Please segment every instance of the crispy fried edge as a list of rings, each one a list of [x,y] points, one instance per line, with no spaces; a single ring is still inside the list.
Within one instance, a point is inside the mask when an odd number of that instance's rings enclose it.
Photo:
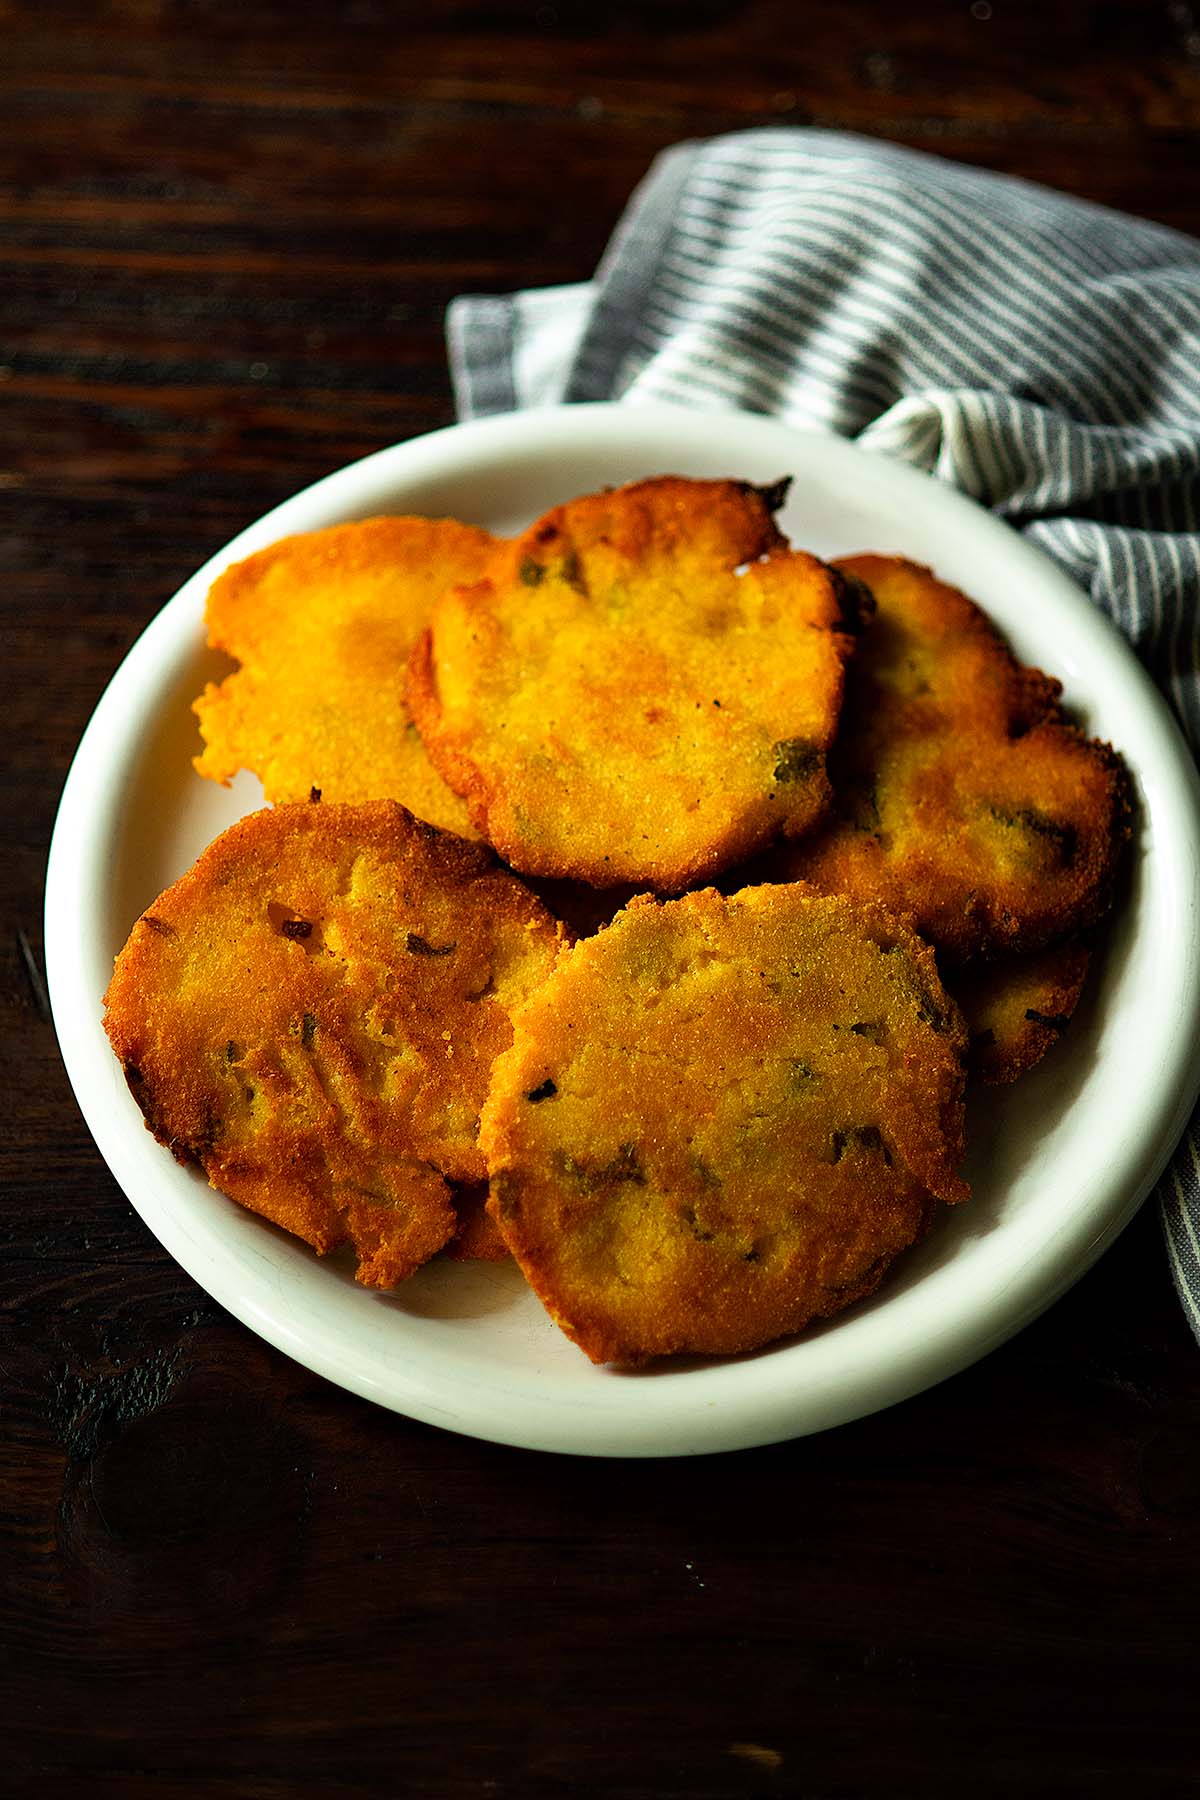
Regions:
[[[968,965],[951,978],[950,987],[967,1021],[969,1035],[967,1065],[971,1082],[988,1086],[1009,1085],[1037,1065],[1060,1040],[1077,1008],[1089,971],[1092,950],[1082,939],[1074,939],[1038,952]],[[1005,989],[1011,981],[1019,991],[1034,983],[1026,997],[1039,1003],[1028,1007],[1015,1033],[997,1035],[997,1020],[989,1025],[990,1009],[998,1000],[1002,1006]]]
[[[487,1209],[501,1237],[552,1321],[593,1363],[636,1369],[677,1355],[739,1355],[803,1333],[810,1327],[837,1315],[876,1292],[896,1260],[923,1240],[936,1214],[938,1201],[952,1206],[969,1198],[971,1190],[960,1175],[949,1176],[940,1195],[925,1189],[927,1203],[919,1227],[906,1246],[892,1255],[884,1254],[865,1271],[861,1282],[839,1290],[836,1302],[773,1336],[747,1336],[716,1351],[697,1351],[693,1345],[648,1350],[633,1344],[605,1319],[587,1308],[568,1319],[561,1305],[560,1287],[549,1279],[545,1257],[521,1249],[506,1230],[499,1190],[512,1172],[502,1164],[493,1170]],[[950,1161],[960,1165],[965,1153],[966,1022],[957,1001],[940,980],[935,952],[907,920],[877,901],[854,901],[843,895],[828,895],[804,882],[785,884],[814,900],[833,903],[870,918],[870,931],[903,944],[936,1005],[943,1006],[950,1039],[955,1043],[963,1078],[958,1089],[955,1120],[943,1123],[948,1135],[953,1132]],[[481,1139],[492,1162],[493,1127],[499,1102],[498,1084],[527,1047],[521,1043],[522,1018],[528,1008],[544,997],[544,983],[514,1015],[514,1042],[497,1061],[481,1121]],[[672,903],[647,894],[637,896],[590,940],[607,935],[630,910],[702,902],[710,895],[725,904],[738,896],[701,888]],[[906,1162],[904,1170],[918,1189],[923,1183]],[[762,892],[785,885],[765,883]]]
[[[1040,928],[977,943],[961,934],[951,944],[914,914],[914,922],[951,961],[965,961],[977,953],[989,956],[1033,952],[1096,924],[1112,907],[1120,869],[1132,834],[1134,814],[1132,777],[1120,753],[1108,742],[1091,738],[1069,721],[1060,702],[1061,682],[1038,669],[1020,663],[988,613],[961,590],[941,581],[930,567],[903,557],[866,553],[835,559],[836,570],[872,591],[872,577],[878,580],[880,570],[903,569],[924,577],[950,602],[965,631],[985,638],[1003,659],[1010,686],[1010,733],[1020,737],[1051,731],[1074,748],[1085,748],[1111,778],[1111,810],[1106,833],[1101,826],[1104,852],[1085,900],[1068,917],[1053,917]],[[834,818],[825,829],[838,830],[847,820],[838,812],[836,766],[834,770]],[[811,878],[801,863],[803,843],[796,847],[797,872],[802,880]]]
[[[614,871],[587,857],[570,862],[495,830],[494,799],[502,784],[447,730],[438,685],[434,645],[435,618],[415,642],[409,661],[406,700],[434,766],[453,790],[465,799],[472,824],[512,867],[529,876],[577,881],[599,888],[642,882],[661,892],[676,893],[716,875],[755,853],[788,827],[784,820],[771,832],[744,830],[687,859],[648,858],[639,868]],[[863,621],[875,605],[868,586],[857,578],[789,546],[770,515],[786,498],[788,480],[763,489],[742,481],[693,483],[685,477],[665,476],[626,485],[617,495],[678,486],[720,487],[756,497],[764,507],[766,538],[762,554],[787,554],[828,575],[833,612],[828,626],[840,655],[840,678],[831,700],[832,725],[817,784],[816,817],[824,816],[832,795],[826,764],[842,699],[846,665]],[[503,554],[510,559],[563,517],[571,506],[595,498],[590,495],[554,508],[538,520]],[[462,593],[492,585],[486,580],[455,591]]]
[[[451,518],[382,514],[362,520],[345,521],[309,532],[292,534],[268,545],[224,569],[212,583],[206,601],[207,646],[234,660],[237,665],[218,682],[209,682],[192,704],[204,747],[191,761],[198,774],[225,787],[242,768],[261,778],[261,771],[243,759],[244,745],[236,745],[225,730],[211,739],[207,727],[212,717],[223,715],[228,693],[251,679],[252,664],[247,658],[245,641],[230,630],[228,609],[243,603],[247,592],[254,593],[262,572],[288,556],[317,557],[334,547],[350,546],[352,570],[375,568],[378,549],[375,540],[386,531],[416,523],[423,531],[447,526],[477,547],[482,557],[500,542],[484,529]],[[265,798],[278,804],[296,804],[271,788]],[[396,669],[404,710],[409,710],[403,692],[405,669]],[[425,752],[434,779],[442,778]],[[381,796],[402,803],[399,795]],[[451,788],[447,797],[459,798]]]
[[[195,1166],[208,1177],[203,1142],[186,1142],[171,1130],[164,1111],[145,1087],[127,1018],[115,1015],[110,1004],[117,978],[116,967],[129,952],[136,958],[141,926],[140,942],[174,928],[155,911],[167,901],[211,877],[211,865],[235,864],[244,853],[245,841],[264,829],[278,831],[303,820],[324,832],[327,821],[347,814],[370,815],[362,820],[380,843],[386,842],[385,821],[437,848],[451,866],[454,880],[466,884],[488,874],[497,874],[528,895],[535,911],[552,927],[560,948],[570,934],[524,883],[505,869],[486,845],[463,839],[423,821],[398,802],[388,799],[357,803],[322,805],[315,800],[259,809],[237,821],[206,846],[194,863],[139,915],[114,963],[114,974],[103,997],[104,1028],[147,1129],[183,1167]],[[461,1237],[466,1240],[457,1255],[497,1260],[496,1248],[486,1224],[472,1223],[455,1209],[456,1185],[465,1194],[470,1192],[453,1175],[437,1172],[445,1188],[445,1235],[428,1249],[426,1259]],[[295,1223],[295,1208],[288,1208],[288,1217],[210,1183],[241,1207],[269,1221],[324,1255],[353,1240],[348,1228],[335,1242],[319,1233],[304,1234]],[[360,1277],[372,1285],[390,1286],[414,1272],[415,1265],[388,1279],[360,1276],[370,1262],[387,1263],[378,1251],[371,1258],[364,1252],[359,1258]]]

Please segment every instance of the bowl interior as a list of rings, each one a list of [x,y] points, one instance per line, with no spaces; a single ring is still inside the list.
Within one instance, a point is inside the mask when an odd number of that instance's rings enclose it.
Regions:
[[[179,591],[134,647],[98,707],[65,788],[47,882],[47,956],[56,1024],[79,1102],[107,1162],[150,1228],[208,1292],[271,1342],[342,1385],[411,1415],[495,1440],[594,1454],[664,1454],[726,1449],[815,1430],[885,1405],[964,1365],[1023,1325],[1078,1275],[1127,1221],[1155,1180],[1198,1086],[1200,830],[1195,771],[1169,714],[1133,656],[1087,600],[1040,554],[989,515],[925,477],[845,443],[753,418],[607,406],[563,409],[464,426],[392,449],[329,478],[252,527]],[[98,1023],[109,970],[135,918],[220,830],[263,801],[252,776],[220,789],[191,770],[200,742],[190,702],[232,665],[204,648],[203,598],[218,568],[287,533],[387,510],[454,516],[507,533],[573,493],[661,472],[795,480],[780,522],[794,541],[824,556],[867,550],[899,552],[929,563],[985,606],[1023,658],[1059,676],[1078,722],[1118,746],[1133,771],[1140,808],[1125,892],[1096,973],[1064,1043],[1015,1088],[979,1093],[970,1104],[970,1204],[949,1211],[871,1300],[804,1337],[740,1359],[672,1363],[637,1377],[592,1368],[551,1324],[513,1268],[435,1262],[390,1296],[359,1290],[344,1260],[323,1261],[176,1166],[145,1130]]]

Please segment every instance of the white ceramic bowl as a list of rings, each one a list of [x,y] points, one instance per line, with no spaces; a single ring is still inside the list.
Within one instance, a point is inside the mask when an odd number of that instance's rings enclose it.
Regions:
[[[399,1412],[478,1437],[541,1449],[604,1455],[670,1455],[729,1450],[819,1430],[885,1406],[961,1368],[1017,1331],[1077,1278],[1129,1220],[1159,1175],[1200,1083],[1200,803],[1194,765],[1165,706],[1128,648],[1084,596],[1046,559],[989,514],[928,478],[843,441],[744,415],[710,415],[663,408],[601,406],[554,409],[463,425],[386,450],[323,480],[250,527],[184,585],[135,644],[97,707],[66,782],[47,879],[46,951],[55,1022],[78,1101],[106,1162],[153,1233],[211,1295],[263,1338],[335,1382]],[[670,1364],[640,1375],[595,1368],[556,1330],[512,1267],[434,1262],[391,1296],[359,1289],[341,1259],[324,1261],[177,1166],[146,1130],[101,1030],[101,1000],[114,958],[136,917],[221,829],[262,801],[249,776],[226,791],[195,776],[189,760],[200,745],[189,705],[208,677],[229,667],[204,649],[204,594],[223,566],[286,534],[385,511],[452,515],[505,533],[556,502],[603,485],[666,472],[766,481],[796,477],[781,521],[795,542],[826,556],[870,549],[922,559],[985,605],[1022,658],[1059,675],[1079,722],[1119,747],[1135,777],[1140,813],[1129,885],[1101,969],[1062,1045],[1017,1087],[976,1098],[970,1114],[972,1202],[944,1215],[928,1240],[896,1268],[877,1296],[816,1331],[748,1357]]]

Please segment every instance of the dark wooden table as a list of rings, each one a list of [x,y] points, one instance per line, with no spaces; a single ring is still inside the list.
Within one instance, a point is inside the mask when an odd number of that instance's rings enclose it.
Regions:
[[[69,756],[104,685],[133,639],[184,577],[247,521],[337,464],[452,420],[441,320],[451,295],[586,278],[652,155],[676,139],[776,120],[856,129],[1043,181],[1200,233],[1200,8],[1058,0],[804,6],[784,0],[550,1],[12,0],[0,7],[0,484],[4,687],[3,1181],[0,1340],[0,1793],[154,1800],[359,1800],[363,1796],[681,1796],[1173,1795],[1200,1792],[1196,1667],[1200,1590],[1200,1357],[1173,1295],[1153,1208],[1053,1311],[978,1367],[885,1414],[794,1444],[691,1462],[592,1462],[493,1448],[379,1411],[287,1361],[225,1315],[154,1243],[94,1151],[60,1065],[41,978],[40,902],[46,849]]]

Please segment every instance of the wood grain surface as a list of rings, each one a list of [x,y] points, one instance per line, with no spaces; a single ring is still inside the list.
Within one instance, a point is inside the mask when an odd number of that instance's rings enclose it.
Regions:
[[[1200,23],[1192,6],[1020,0],[906,6],[746,0],[303,4],[303,0],[0,0],[0,652],[4,671],[0,1403],[0,1794],[140,1800],[359,1800],[370,1795],[736,1799],[745,1796],[1173,1795],[1200,1793],[1195,1674],[1200,1598],[1200,1357],[1173,1295],[1153,1209],[1053,1311],[977,1367],[893,1411],[813,1439],[695,1462],[594,1462],[523,1453],[457,1438],[372,1408],[292,1364],[227,1317],[152,1241],[91,1146],[60,1064],[42,983],[41,886],[58,793],[88,714],[128,645],[184,577],[253,517],[334,466],[452,419],[441,321],[452,295],[586,278],[651,157],[677,139],[772,121],[855,129],[1049,183],[1200,234]]]

